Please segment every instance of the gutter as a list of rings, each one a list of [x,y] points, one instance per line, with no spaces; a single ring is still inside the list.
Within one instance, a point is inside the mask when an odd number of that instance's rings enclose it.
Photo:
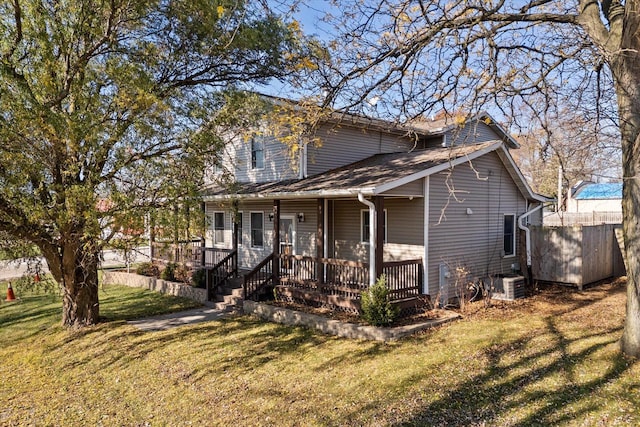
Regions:
[[[375,276],[376,268],[376,259],[375,255],[376,245],[376,212],[374,203],[370,202],[371,201],[365,199],[363,193],[358,193],[358,200],[369,208],[369,230],[370,234],[369,247],[369,282],[370,286],[374,285],[376,281],[376,274]]]
[[[302,191],[278,193],[259,193],[231,194],[227,193],[211,196],[203,196],[202,201],[211,201],[237,199],[246,200],[297,199],[309,199],[321,197],[327,198],[344,197],[353,197],[360,193],[373,196],[375,193],[375,188],[367,187],[366,188],[345,190],[330,190],[308,191]],[[414,197],[419,197],[419,195],[414,195]]]

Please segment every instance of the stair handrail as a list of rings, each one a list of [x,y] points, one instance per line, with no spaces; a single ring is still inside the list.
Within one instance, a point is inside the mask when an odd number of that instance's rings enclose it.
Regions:
[[[243,284],[244,299],[246,300],[250,298],[263,287],[273,282],[275,274],[273,267],[274,253],[271,253],[253,269],[248,273],[244,275]],[[262,272],[267,276],[262,280],[255,281],[255,279],[268,264],[271,264],[270,272],[266,271]]]
[[[237,264],[238,266],[237,259],[238,250],[233,250],[213,267],[204,267],[206,274],[206,279],[207,295],[208,299],[212,300],[211,290],[214,289],[230,277],[237,277],[238,273]],[[209,278],[211,275],[213,283],[210,285]],[[224,271],[224,274],[218,275],[219,271]],[[229,270],[228,265],[231,261],[231,267]],[[222,267],[227,267],[223,269]]]

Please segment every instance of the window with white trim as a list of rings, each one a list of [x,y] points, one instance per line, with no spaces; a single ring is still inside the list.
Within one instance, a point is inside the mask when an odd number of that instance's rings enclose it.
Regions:
[[[506,257],[515,256],[516,240],[515,226],[516,222],[515,214],[504,214],[503,223],[503,256]]]
[[[251,238],[251,247],[262,248],[264,245],[264,212],[251,212],[250,216]]]
[[[214,245],[219,246],[224,244],[225,222],[225,217],[224,212],[214,212],[213,217],[213,241]]]
[[[370,227],[369,229],[370,221],[369,210],[365,209],[366,210],[361,210],[361,242],[368,243],[370,238]],[[383,222],[383,242],[387,243],[387,211],[388,210],[384,209]]]
[[[264,142],[262,138],[251,138],[251,169],[264,169]]]

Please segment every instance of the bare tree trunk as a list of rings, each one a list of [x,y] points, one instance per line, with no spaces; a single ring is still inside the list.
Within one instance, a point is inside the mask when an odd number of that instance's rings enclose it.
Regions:
[[[624,329],[621,341],[621,348],[624,354],[636,357],[640,356],[640,252],[640,200],[640,186],[636,175],[640,172],[640,155],[639,151],[640,141],[637,135],[634,140],[623,142],[623,174],[625,178],[623,186],[623,232],[625,244],[625,253],[627,272],[627,291],[626,314]],[[622,139],[625,141],[625,134]]]
[[[63,295],[62,325],[69,327],[79,327],[97,324],[99,320],[98,274],[99,254],[98,249],[88,249],[92,245],[84,245],[79,242],[73,242],[55,250],[50,247],[43,251],[51,272],[55,280],[60,284]]]
[[[92,325],[98,323],[99,319],[98,274],[98,258],[97,254],[82,254],[82,256],[78,256],[67,265],[63,265],[64,282],[63,293],[63,309],[62,322],[64,326],[73,327]]]
[[[640,181],[640,76],[638,72],[640,65],[640,40],[637,36],[640,25],[640,17],[637,12],[637,2],[629,1],[626,6],[625,23],[622,34],[620,50],[611,62],[616,88],[622,144],[623,160],[623,230],[628,281],[625,326],[620,343],[623,353],[636,357],[640,357]]]

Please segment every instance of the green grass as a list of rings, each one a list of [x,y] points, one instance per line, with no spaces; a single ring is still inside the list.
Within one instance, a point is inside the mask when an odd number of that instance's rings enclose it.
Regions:
[[[498,303],[490,310],[479,308],[464,319],[395,343],[356,341],[322,335],[303,328],[279,326],[244,316],[156,332],[142,332],[125,323],[126,318],[173,308],[174,299],[132,289],[108,286],[101,295],[101,313],[110,321],[81,331],[64,331],[60,326],[60,304],[49,296],[27,296],[18,304],[0,303],[0,425],[121,425],[125,426],[152,425],[478,425],[640,425],[640,364],[622,357],[617,350],[624,308],[624,296],[620,283],[565,296],[560,300],[552,293],[514,304]]]

